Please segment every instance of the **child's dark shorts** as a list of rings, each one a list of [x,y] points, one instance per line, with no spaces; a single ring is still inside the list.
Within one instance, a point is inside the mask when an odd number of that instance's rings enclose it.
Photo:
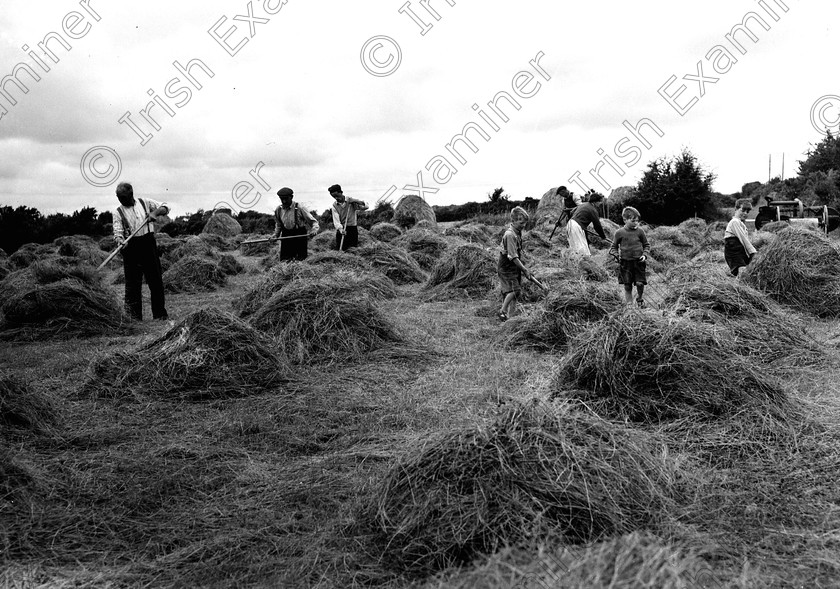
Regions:
[[[627,260],[621,259],[619,264],[618,277],[619,284],[647,284],[646,279],[646,262],[638,260]]]

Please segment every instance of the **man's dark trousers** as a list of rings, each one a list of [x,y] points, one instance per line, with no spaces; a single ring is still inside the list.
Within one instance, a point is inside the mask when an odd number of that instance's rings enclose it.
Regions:
[[[167,317],[161,269],[154,233],[149,233],[131,238],[122,252],[124,264],[125,288],[125,303],[127,312],[135,319],[142,320],[142,281],[144,276],[150,291],[151,303],[153,317],[157,319]]]

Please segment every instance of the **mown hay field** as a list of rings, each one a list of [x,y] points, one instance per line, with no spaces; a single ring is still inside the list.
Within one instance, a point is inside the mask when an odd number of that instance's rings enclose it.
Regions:
[[[729,277],[719,255],[722,229],[693,223],[648,231],[654,246],[645,309],[625,308],[605,244],[596,244],[588,261],[570,256],[560,235],[548,243],[549,227],[534,227],[526,237],[527,260],[550,289],[547,293],[527,284],[521,316],[501,324],[495,315],[501,300],[490,266],[497,248],[463,235],[497,235],[502,228],[468,224],[421,236],[435,251],[418,264],[410,238],[366,244],[360,254],[310,253],[311,261],[280,265],[274,248],[259,253],[217,248],[200,254],[211,275],[224,253],[245,270],[195,288],[166,293],[171,322],[130,322],[119,313],[89,315],[97,330],[79,323],[86,307],[42,296],[53,283],[119,301],[121,285],[108,289],[122,268],[110,267],[97,277],[45,249],[0,284],[0,587],[65,587],[538,588],[836,587],[840,578],[840,365],[836,267],[812,260],[815,248],[831,258],[838,245],[834,239],[786,229],[761,242],[754,265],[739,278]]]

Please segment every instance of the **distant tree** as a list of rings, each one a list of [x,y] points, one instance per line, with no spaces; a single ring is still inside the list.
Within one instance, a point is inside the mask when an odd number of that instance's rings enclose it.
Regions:
[[[391,222],[394,217],[394,208],[390,203],[382,202],[378,204],[371,210],[362,215],[359,215],[358,220],[359,225],[369,230],[374,225],[381,222]]]
[[[671,159],[660,158],[650,162],[636,188],[635,194],[626,202],[640,210],[646,222],[656,225],[676,225],[683,221],[696,215],[705,218],[716,217],[711,198],[711,187],[715,179],[715,175],[702,169],[696,157],[686,148],[678,155]]]
[[[10,254],[17,250],[23,244],[32,242],[43,243],[44,223],[43,215],[37,209],[25,206],[14,208],[3,205],[0,209],[0,246],[6,253]]]
[[[741,198],[749,198],[753,199],[752,205],[755,206],[757,203],[757,198],[753,198],[753,194],[763,185],[760,181],[752,181],[754,182],[749,182],[742,185],[740,195]]]
[[[836,170],[840,171],[840,136],[835,137],[829,131],[825,138],[815,146],[807,150],[805,160],[799,162],[799,167],[798,176],[808,178],[812,173],[819,172],[827,173],[831,170]]]

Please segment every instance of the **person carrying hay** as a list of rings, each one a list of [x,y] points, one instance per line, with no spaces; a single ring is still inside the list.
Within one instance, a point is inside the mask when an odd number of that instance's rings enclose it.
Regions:
[[[567,225],[567,232],[570,249],[579,253],[584,256],[590,256],[591,254],[586,234],[587,227],[591,224],[597,233],[602,239],[607,239],[600,221],[600,217],[594,203],[599,202],[603,199],[603,195],[594,191],[590,196],[588,202],[584,202],[575,208]]]
[[[643,296],[646,279],[646,259],[650,252],[650,245],[643,230],[639,228],[640,214],[638,210],[633,207],[625,207],[622,212],[622,218],[626,224],[615,232],[609,254],[619,259],[618,282],[624,285],[625,301],[628,305],[633,303],[633,285],[636,284],[637,294],[636,304],[640,307],[645,307]]]
[[[280,248],[280,261],[295,260],[302,261],[308,257],[308,239],[315,236],[320,231],[319,223],[306,208],[293,201],[294,194],[292,188],[284,187],[277,191],[282,204],[276,208],[274,213],[275,221],[275,228],[274,237],[293,238],[284,240]]]
[[[740,267],[745,267],[751,262],[757,250],[750,241],[744,220],[752,209],[751,198],[741,198],[736,201],[734,215],[727,225],[724,234],[724,257],[732,275],[737,277]]]
[[[529,219],[529,214],[521,207],[517,206],[510,211],[511,223],[503,236],[497,266],[497,272],[499,277],[503,301],[499,316],[502,321],[516,315],[518,298],[521,291],[521,278],[523,274],[527,279],[531,280],[531,274],[522,261],[522,232]]]
[[[332,207],[332,214],[333,222],[336,228],[336,248],[345,251],[350,248],[358,246],[357,212],[368,210],[367,204],[362,201],[344,196],[341,185],[335,184],[327,189],[335,201]]]
[[[154,232],[154,220],[169,213],[169,208],[166,204],[147,199],[134,198],[132,184],[123,182],[117,185],[116,196],[121,204],[113,213],[113,235],[117,245],[123,245],[137,228],[143,226],[128,242],[122,250],[125,285],[125,303],[127,312],[135,319],[142,321],[142,281],[144,277],[149,288],[153,319],[168,320],[168,314],[166,310],[161,267]]]
[[[576,197],[573,193],[569,192],[566,186],[561,186],[556,189],[555,194],[563,199],[563,209],[555,224],[555,228],[565,226],[571,217],[575,209],[581,202],[580,197]]]

